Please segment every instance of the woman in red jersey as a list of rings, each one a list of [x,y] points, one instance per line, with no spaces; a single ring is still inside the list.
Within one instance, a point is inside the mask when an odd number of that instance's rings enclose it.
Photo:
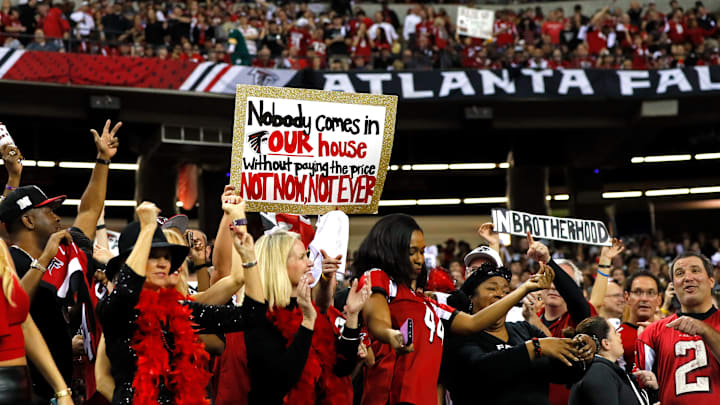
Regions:
[[[438,404],[437,383],[441,360],[445,326],[457,334],[469,334],[479,332],[499,319],[528,292],[549,287],[553,278],[552,272],[537,274],[520,288],[509,294],[503,299],[472,315],[458,311],[425,296],[422,292],[427,276],[424,260],[425,239],[422,230],[412,217],[400,213],[382,217],[373,227],[361,245],[354,266],[356,273],[365,272],[371,274],[372,295],[363,309],[363,314],[368,330],[374,339],[392,347],[396,351],[377,359],[375,365],[367,371],[363,404],[397,404],[434,405]],[[400,328],[408,319],[412,319],[412,343],[406,345]],[[359,284],[364,285],[366,275]]]

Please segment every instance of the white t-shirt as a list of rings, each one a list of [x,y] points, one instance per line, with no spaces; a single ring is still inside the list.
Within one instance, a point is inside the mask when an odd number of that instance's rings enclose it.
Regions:
[[[248,36],[253,36],[257,37],[258,33],[257,29],[252,26],[248,25],[244,28],[242,27],[238,27],[238,30],[242,33],[245,40],[248,51],[250,55],[257,55],[257,47],[256,40],[252,40],[248,39]]]
[[[405,19],[403,27],[403,36],[406,41],[409,40],[409,36],[415,33],[417,24],[422,23],[422,18],[415,14],[408,14]]]
[[[82,11],[75,11],[70,16],[71,20],[76,23],[75,30],[82,36],[89,36],[91,32],[95,27],[94,19],[88,14]]]

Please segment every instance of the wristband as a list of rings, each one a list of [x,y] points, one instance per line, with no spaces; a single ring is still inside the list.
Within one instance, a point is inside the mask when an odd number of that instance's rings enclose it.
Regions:
[[[599,270],[597,270],[597,273],[601,275],[606,277],[610,277],[610,275],[602,272]]]
[[[72,393],[71,389],[69,387],[65,389],[57,392],[55,394],[55,398],[59,399],[60,398],[68,396],[70,396]]]
[[[241,219],[236,219],[232,221],[233,226],[246,226],[248,223],[247,219],[243,218]]]
[[[534,347],[534,351],[535,357],[536,359],[541,357],[542,355],[542,351],[539,340],[537,337],[533,337],[532,339]]]
[[[97,158],[96,161],[96,163],[107,165],[109,166],[111,162],[110,160],[106,160],[99,158]]]
[[[100,224],[96,226],[96,230],[99,230],[106,229],[106,225],[104,224]]]
[[[33,268],[39,271],[44,274],[47,270],[48,269],[40,264],[39,263],[37,259],[33,259],[29,267],[32,269]]]
[[[242,267],[248,269],[246,268],[251,268],[256,266],[257,264],[257,260],[255,260],[250,262],[244,263],[242,263]]]
[[[18,188],[10,185],[6,185],[5,188],[7,190],[13,191],[17,189]]]

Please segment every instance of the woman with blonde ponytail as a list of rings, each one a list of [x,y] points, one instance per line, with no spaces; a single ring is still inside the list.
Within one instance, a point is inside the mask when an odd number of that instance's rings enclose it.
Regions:
[[[30,304],[28,295],[20,286],[8,249],[4,241],[0,240],[0,277],[2,281],[2,291],[0,295],[0,384],[3,388],[0,392],[0,405],[11,404],[23,404],[31,402],[31,384],[26,355],[35,364],[56,393],[57,403],[61,405],[73,404],[70,391],[57,368],[42,336],[28,313]]]

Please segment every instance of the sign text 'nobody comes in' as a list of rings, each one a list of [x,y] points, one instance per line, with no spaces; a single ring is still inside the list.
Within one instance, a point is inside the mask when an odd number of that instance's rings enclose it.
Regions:
[[[236,104],[231,181],[247,201],[249,210],[306,214],[324,213],[337,207],[348,213],[375,213],[384,184],[393,138],[397,97],[253,86],[238,86]]]

